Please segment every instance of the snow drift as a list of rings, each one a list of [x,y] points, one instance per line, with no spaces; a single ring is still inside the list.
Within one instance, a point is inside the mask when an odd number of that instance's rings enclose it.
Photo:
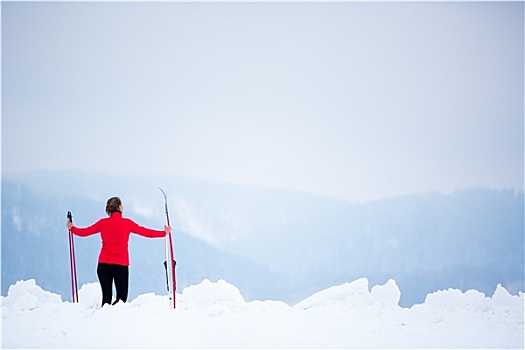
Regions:
[[[499,285],[491,298],[475,290],[464,292],[451,289],[428,294],[424,303],[406,309],[399,306],[400,291],[395,281],[389,280],[386,284],[369,288],[367,278],[322,290],[293,306],[277,301],[246,301],[237,288],[223,280],[213,283],[208,280],[186,288],[178,295],[177,310],[170,309],[167,295],[144,294],[125,304],[100,308],[101,295],[98,283],[85,284],[79,291],[80,303],[64,302],[59,295],[45,291],[36,284],[35,280],[20,281],[10,287],[7,296],[1,298],[3,325],[3,348],[10,348],[276,348],[524,348],[524,294],[513,296]]]

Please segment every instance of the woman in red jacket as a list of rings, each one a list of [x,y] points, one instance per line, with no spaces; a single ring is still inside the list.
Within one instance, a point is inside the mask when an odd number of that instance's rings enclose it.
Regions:
[[[122,217],[123,207],[121,200],[117,197],[112,197],[107,201],[106,212],[109,216],[98,221],[89,227],[81,228],[74,226],[71,222],[67,221],[67,227],[73,234],[84,237],[99,233],[101,234],[102,246],[98,261],[97,272],[102,291],[102,306],[105,304],[111,304],[112,296],[112,286],[114,281],[116,290],[116,299],[113,305],[120,301],[126,302],[128,291],[129,267],[129,256],[128,245],[130,233],[135,233],[148,238],[158,238],[163,237],[171,231],[171,226],[165,226],[163,231],[150,229],[140,226],[133,221]]]

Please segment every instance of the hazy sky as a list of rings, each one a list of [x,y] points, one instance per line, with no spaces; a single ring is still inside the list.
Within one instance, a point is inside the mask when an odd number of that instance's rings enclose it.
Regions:
[[[448,191],[474,186],[523,188],[524,150],[524,3],[88,3],[2,3],[2,165],[4,173],[37,169],[101,170],[119,173],[159,173],[252,185],[302,190],[353,200],[363,200],[424,191]]]

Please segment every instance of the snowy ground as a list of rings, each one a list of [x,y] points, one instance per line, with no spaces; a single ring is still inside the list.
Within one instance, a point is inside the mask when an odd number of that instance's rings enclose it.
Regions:
[[[63,302],[60,296],[43,290],[33,280],[21,281],[10,287],[8,295],[1,298],[3,329],[2,344],[4,348],[524,348],[524,295],[512,296],[499,285],[491,298],[476,291],[447,290],[429,294],[424,303],[408,309],[399,307],[400,290],[392,279],[384,285],[369,288],[367,278],[355,281],[321,291],[293,306],[277,301],[258,301],[246,302],[236,287],[221,280],[215,283],[206,280],[198,285],[188,287],[178,295],[177,310],[170,309],[167,296],[144,294],[125,304],[100,308],[100,292],[98,283],[84,285],[80,291],[80,303]]]

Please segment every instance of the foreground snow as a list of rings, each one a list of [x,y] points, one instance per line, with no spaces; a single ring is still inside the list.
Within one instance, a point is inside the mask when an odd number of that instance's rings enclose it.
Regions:
[[[293,306],[277,301],[258,301],[246,302],[236,287],[222,280],[215,283],[206,280],[197,285],[186,288],[178,297],[176,310],[169,309],[168,297],[151,294],[141,295],[129,303],[100,308],[100,292],[98,283],[84,285],[79,292],[80,303],[63,302],[60,296],[43,290],[33,280],[21,281],[10,287],[7,297],[1,297],[3,317],[3,348],[10,348],[273,348],[520,348],[524,347],[524,295],[512,296],[500,285],[490,298],[477,291],[448,290],[429,294],[424,303],[408,309],[399,307],[400,291],[393,279],[381,286],[375,286],[369,290],[367,278],[324,290]]]

